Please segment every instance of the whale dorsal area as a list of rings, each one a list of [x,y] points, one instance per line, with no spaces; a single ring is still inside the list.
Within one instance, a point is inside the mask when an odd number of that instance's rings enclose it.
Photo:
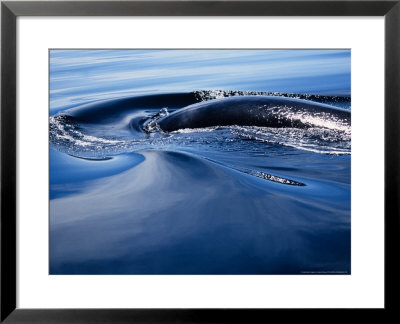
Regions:
[[[263,96],[242,96],[238,97],[230,97],[202,102],[191,105],[176,111],[158,120],[157,122],[161,129],[166,132],[170,132],[186,128],[201,128],[215,126],[227,126],[231,125],[248,126],[277,127],[294,127],[299,128],[320,127],[327,123],[331,125],[335,123],[350,125],[351,119],[351,115],[350,111],[334,107],[324,104],[303,100],[283,97]]]

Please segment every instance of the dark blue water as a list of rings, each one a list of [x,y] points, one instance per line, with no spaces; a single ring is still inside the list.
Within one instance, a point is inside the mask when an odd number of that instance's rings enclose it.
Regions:
[[[50,58],[50,274],[263,274],[350,273],[350,200],[351,124],[350,101],[350,51],[329,50],[246,50],[163,50],[111,50],[63,51],[51,50]]]

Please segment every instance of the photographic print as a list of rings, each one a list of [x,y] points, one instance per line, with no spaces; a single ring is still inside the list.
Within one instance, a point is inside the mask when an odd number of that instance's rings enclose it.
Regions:
[[[345,49],[158,49],[49,49],[49,273],[53,275],[87,274],[132,275],[270,275],[351,274],[351,50]]]

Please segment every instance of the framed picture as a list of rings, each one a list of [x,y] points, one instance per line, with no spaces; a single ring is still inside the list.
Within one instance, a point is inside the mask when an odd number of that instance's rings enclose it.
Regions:
[[[1,8],[2,39],[1,154],[2,158],[1,237],[1,320],[9,323],[26,322],[233,322],[290,310],[308,318],[311,312],[374,308],[376,317],[396,312],[398,282],[395,265],[399,249],[398,170],[399,13],[399,1],[155,1],[95,2],[65,1],[31,2],[3,1]]]

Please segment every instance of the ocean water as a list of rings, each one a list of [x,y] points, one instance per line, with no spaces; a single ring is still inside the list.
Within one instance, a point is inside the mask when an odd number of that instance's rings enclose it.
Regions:
[[[50,110],[49,114],[50,198],[50,274],[349,274],[351,270],[351,181],[351,96],[350,50],[50,50]]]

